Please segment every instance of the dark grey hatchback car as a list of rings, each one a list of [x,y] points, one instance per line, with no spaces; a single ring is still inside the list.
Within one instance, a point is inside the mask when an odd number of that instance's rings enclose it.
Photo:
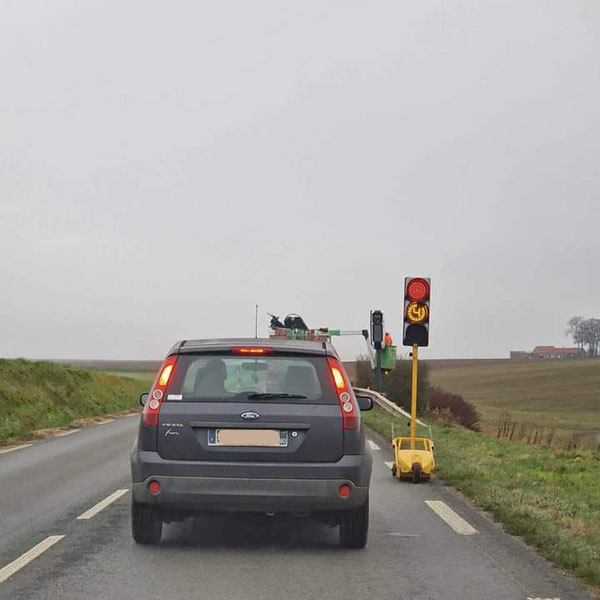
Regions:
[[[327,343],[279,339],[183,340],[172,348],[157,375],[149,395],[143,395],[144,410],[131,456],[132,486],[132,534],[137,543],[158,543],[162,532],[162,524],[211,511],[245,511],[272,514],[283,513],[316,518],[339,528],[341,545],[351,548],[363,548],[367,540],[369,513],[369,488],[372,460],[366,448],[359,412],[373,407],[369,397],[355,395],[342,365],[333,347]]]

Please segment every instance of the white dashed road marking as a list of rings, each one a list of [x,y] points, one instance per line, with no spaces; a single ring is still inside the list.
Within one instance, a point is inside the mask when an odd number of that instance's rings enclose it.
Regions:
[[[0,583],[5,582],[10,577],[18,571],[38,557],[56,543],[65,537],[64,535],[56,535],[48,537],[15,560],[0,570]]]
[[[120,489],[115,492],[79,516],[76,520],[89,520],[98,513],[105,508],[121,497],[129,491],[128,489]]]
[[[471,526],[468,522],[463,519],[442,501],[430,501],[426,500],[425,503],[456,532],[463,535],[470,535],[478,533],[476,529]]]
[[[388,532],[388,535],[397,537],[408,538],[415,538],[420,537],[420,534],[403,533],[395,532]]]
[[[381,449],[376,443],[371,440],[367,440],[369,445],[371,449],[376,451]]]
[[[0,450],[0,454],[4,454],[9,453],[14,451],[32,446],[32,444],[21,444],[23,445],[14,446],[9,448],[3,449]]]
[[[393,467],[394,463],[393,461],[385,461],[385,465],[390,469]]]
[[[535,597],[529,597],[525,600],[559,600],[561,599],[557,597],[553,598],[545,598],[539,597],[533,598]]]
[[[71,430],[70,430],[62,432],[56,434],[55,437],[64,437],[75,433],[81,431],[80,429],[73,429]]]

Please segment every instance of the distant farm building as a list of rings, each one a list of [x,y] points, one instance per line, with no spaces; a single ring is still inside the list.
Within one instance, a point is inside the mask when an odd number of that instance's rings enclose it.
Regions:
[[[531,353],[531,358],[536,359],[559,359],[576,358],[586,353],[583,350],[575,347],[565,347],[543,346],[536,346]]]
[[[510,351],[510,360],[526,360],[530,359],[537,360],[559,360],[579,358],[585,356],[585,350],[575,347],[536,346],[531,352],[521,351]]]

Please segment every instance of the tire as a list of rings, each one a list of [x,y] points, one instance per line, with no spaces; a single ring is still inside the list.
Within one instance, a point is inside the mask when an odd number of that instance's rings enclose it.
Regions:
[[[162,532],[162,521],[157,510],[147,505],[132,502],[131,522],[132,526],[132,535],[136,543],[141,544],[158,544],[160,540]]]
[[[397,478],[397,465],[394,463],[391,469],[391,473],[394,478]]]
[[[346,548],[360,549],[365,547],[367,542],[369,522],[369,505],[368,500],[365,504],[359,508],[344,512],[340,526],[340,544]]]
[[[412,466],[413,474],[412,478],[412,482],[416,484],[420,483],[422,479],[422,471],[421,464],[419,463],[414,463]]]

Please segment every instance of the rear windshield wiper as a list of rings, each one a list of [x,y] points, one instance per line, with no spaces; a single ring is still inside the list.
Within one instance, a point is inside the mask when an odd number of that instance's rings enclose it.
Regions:
[[[305,395],[285,393],[264,393],[251,393],[248,395],[248,399],[259,399],[280,398],[301,399],[305,399],[308,397]]]

